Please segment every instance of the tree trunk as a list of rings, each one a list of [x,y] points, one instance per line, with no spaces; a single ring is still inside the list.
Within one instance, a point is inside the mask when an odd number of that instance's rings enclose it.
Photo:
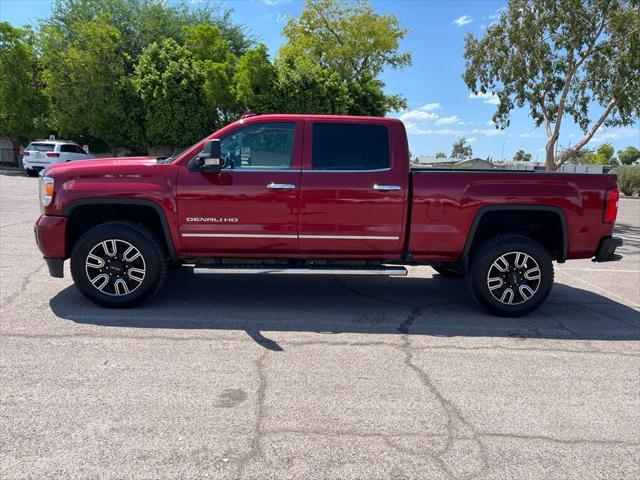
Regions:
[[[548,141],[546,145],[546,157],[545,166],[547,171],[553,171],[557,170],[558,166],[555,161],[555,142]]]

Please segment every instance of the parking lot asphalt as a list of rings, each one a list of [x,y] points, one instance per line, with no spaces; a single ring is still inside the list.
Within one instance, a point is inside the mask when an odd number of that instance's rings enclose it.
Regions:
[[[640,478],[640,199],[621,199],[617,233],[624,237],[623,261],[599,264],[579,260],[556,266],[556,284],[550,297],[540,310],[520,320],[490,317],[474,302],[463,281],[443,278],[428,267],[411,268],[407,278],[379,278],[288,276],[195,276],[185,267],[173,271],[162,291],[152,301],[132,310],[107,310],[89,303],[73,286],[67,269],[64,279],[51,279],[35,245],[32,228],[38,215],[37,180],[12,171],[0,171],[0,478],[276,478],[333,479],[544,478]]]

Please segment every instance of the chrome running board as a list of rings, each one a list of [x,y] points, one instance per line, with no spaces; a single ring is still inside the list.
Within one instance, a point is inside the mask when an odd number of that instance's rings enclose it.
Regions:
[[[196,264],[193,269],[195,274],[282,274],[305,275],[370,275],[403,276],[407,276],[407,268],[400,266],[374,266],[356,265],[352,266],[342,265],[295,266],[279,265],[225,264]]]

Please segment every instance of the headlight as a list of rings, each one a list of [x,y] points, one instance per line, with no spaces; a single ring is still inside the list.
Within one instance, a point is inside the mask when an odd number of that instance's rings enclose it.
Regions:
[[[43,175],[40,179],[40,184],[39,188],[40,196],[40,200],[42,207],[47,206],[51,203],[54,193],[54,179]]]

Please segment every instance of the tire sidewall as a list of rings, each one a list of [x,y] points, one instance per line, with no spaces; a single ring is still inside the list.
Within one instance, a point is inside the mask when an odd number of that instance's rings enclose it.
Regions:
[[[71,267],[73,278],[77,286],[83,293],[101,305],[110,306],[128,306],[138,303],[154,293],[161,274],[161,266],[158,254],[151,241],[140,232],[133,228],[122,225],[114,226],[100,225],[90,230],[78,240],[71,256]],[[85,264],[87,256],[94,247],[101,242],[110,239],[117,239],[126,241],[136,247],[144,258],[146,271],[143,283],[131,293],[121,296],[113,296],[101,292],[93,286],[86,273]]]
[[[482,250],[474,261],[471,274],[471,281],[474,294],[480,303],[491,312],[503,316],[519,316],[524,315],[536,309],[548,296],[553,284],[553,266],[551,257],[545,249],[532,241],[514,239],[510,241],[499,242],[494,245],[489,246],[486,250]],[[529,300],[517,305],[507,305],[494,298],[487,285],[487,274],[492,264],[499,256],[514,251],[523,252],[531,256],[538,264],[541,274],[540,284],[537,291]]]

